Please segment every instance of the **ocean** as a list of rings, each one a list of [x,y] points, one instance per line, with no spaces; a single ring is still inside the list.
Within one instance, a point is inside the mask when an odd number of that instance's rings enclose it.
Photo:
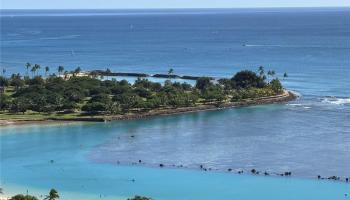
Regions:
[[[63,65],[69,71],[79,66],[84,70],[109,68],[114,72],[166,73],[170,67],[179,75],[202,75],[218,77],[229,77],[239,70],[246,69],[256,70],[261,64],[267,70],[275,70],[286,88],[301,96],[296,100],[288,103],[176,115],[139,120],[97,124],[49,125],[34,125],[0,128],[1,152],[1,185],[5,192],[30,191],[41,194],[53,186],[69,198],[78,197],[90,199],[128,197],[135,194],[149,195],[157,199],[225,199],[234,197],[247,200],[260,199],[344,199],[344,193],[350,193],[350,184],[314,180],[316,175],[350,177],[350,8],[325,8],[277,9],[205,9],[157,10],[1,10],[1,67],[6,69],[6,75],[13,73],[26,73],[25,62],[50,66],[51,72],[55,72],[58,65]],[[262,172],[267,171],[272,174],[292,171],[292,178],[239,175],[226,172],[230,167],[234,171],[243,170],[247,173],[253,168]],[[213,169],[210,173],[197,170],[200,165]],[[282,79],[283,72],[288,72],[289,78]],[[166,167],[159,170],[161,162]],[[185,166],[178,170],[179,165]]]

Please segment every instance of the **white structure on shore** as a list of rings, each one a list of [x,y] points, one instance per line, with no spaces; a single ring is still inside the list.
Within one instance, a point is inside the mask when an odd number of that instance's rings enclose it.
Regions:
[[[84,77],[91,76],[90,72],[88,71],[84,71],[86,72],[73,73],[75,72],[70,72],[63,74],[62,74],[57,77],[60,77],[64,79],[69,79],[73,77]]]

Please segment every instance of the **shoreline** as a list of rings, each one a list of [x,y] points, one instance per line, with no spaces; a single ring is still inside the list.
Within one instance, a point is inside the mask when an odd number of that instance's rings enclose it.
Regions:
[[[149,118],[159,116],[163,116],[180,114],[197,112],[206,111],[212,111],[231,108],[235,108],[251,106],[288,102],[296,99],[297,95],[288,90],[284,90],[283,94],[272,96],[264,97],[253,99],[246,99],[241,101],[235,102],[226,102],[218,104],[213,102],[206,104],[195,106],[188,107],[170,108],[157,109],[139,113],[130,113],[122,115],[104,116],[98,116],[98,115],[87,117],[76,117],[67,119],[54,117],[49,117],[42,119],[33,120],[29,118],[17,119],[12,119],[0,120],[0,127],[15,125],[40,124],[55,124],[60,123],[87,122],[99,122],[116,121],[131,120]]]

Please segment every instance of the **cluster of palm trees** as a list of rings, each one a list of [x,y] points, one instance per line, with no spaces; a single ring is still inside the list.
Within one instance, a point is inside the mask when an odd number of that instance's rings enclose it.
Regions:
[[[274,70],[268,70],[267,75],[267,76],[266,78],[265,71],[263,66],[259,66],[258,71],[259,74],[262,79],[265,80],[267,78],[268,78],[269,81],[269,77],[272,77],[272,79],[275,77],[276,73]],[[285,72],[283,76],[283,78],[287,78],[288,76],[289,75]]]
[[[31,195],[26,194],[28,195],[17,194],[19,195],[16,195],[10,198],[9,200],[40,200],[36,197]],[[58,193],[55,189],[51,189],[48,195],[46,195],[46,197],[42,200],[56,200],[60,198],[60,197]]]
[[[32,64],[28,62],[25,64],[26,70],[26,74],[28,77],[29,73],[29,69],[32,74],[32,77],[37,76],[39,72],[40,68],[41,70],[41,65],[37,64],[32,65]],[[62,75],[64,72],[64,67],[59,65],[57,70],[59,75]],[[44,69],[45,73],[45,77],[46,75],[47,77],[50,70],[50,67],[48,66],[47,65]],[[80,67],[79,68],[81,71]]]

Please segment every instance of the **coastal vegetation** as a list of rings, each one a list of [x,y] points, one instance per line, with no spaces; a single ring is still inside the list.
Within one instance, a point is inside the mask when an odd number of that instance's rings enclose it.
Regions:
[[[18,194],[12,197],[8,199],[10,200],[40,200],[35,196],[29,195]],[[59,195],[57,191],[55,189],[51,189],[49,192],[49,194],[42,200],[57,200],[59,199]],[[126,199],[128,200],[152,200],[151,198],[140,196],[137,195],[131,198]]]
[[[214,80],[210,77],[198,77],[194,85],[172,81],[174,70],[170,69],[168,72],[169,77],[163,84],[156,82],[152,82],[145,78],[138,78],[134,83],[130,83],[125,80],[117,81],[116,79],[106,80],[98,78],[99,74],[91,72],[85,76],[77,76],[83,70],[79,67],[70,72],[64,71],[63,65],[57,68],[58,75],[54,74],[47,75],[51,68],[47,67],[43,68],[45,76],[41,76],[38,72],[41,68],[38,64],[33,65],[26,63],[26,75],[16,74],[12,74],[10,77],[0,76],[0,119],[4,120],[13,118],[38,120],[50,118],[70,119],[80,117],[84,117],[116,115],[126,115],[132,113],[143,113],[153,111],[159,109],[170,109],[188,107],[195,107],[208,104],[219,106],[224,103],[237,102],[243,102],[247,100],[278,95],[284,92],[283,87],[280,81],[276,76],[274,71],[269,71],[266,75],[263,67],[259,67],[257,72],[246,70],[240,71],[230,78],[223,78],[218,80]],[[107,68],[105,75],[112,73]],[[32,72],[31,77],[28,73],[29,69]]]
[[[36,197],[31,195],[29,195],[18,194],[14,196],[9,199],[10,200],[40,200]],[[59,197],[58,193],[55,189],[51,189],[49,192],[48,196],[47,194],[46,197],[42,200],[55,200],[59,199]]]

